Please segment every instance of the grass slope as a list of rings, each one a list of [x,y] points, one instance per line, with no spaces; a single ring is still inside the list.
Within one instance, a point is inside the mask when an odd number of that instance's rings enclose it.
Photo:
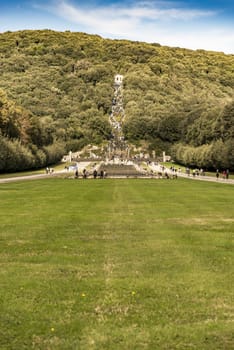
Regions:
[[[179,179],[174,181],[160,180],[73,180],[50,179],[38,181],[0,185],[0,216],[0,275],[0,349],[88,349],[208,349],[234,349],[233,322],[234,318],[233,297],[233,187],[214,183],[206,183]]]

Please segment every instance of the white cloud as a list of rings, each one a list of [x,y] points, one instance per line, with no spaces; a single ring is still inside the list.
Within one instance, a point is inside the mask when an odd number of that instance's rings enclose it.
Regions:
[[[201,10],[190,8],[186,8],[173,4],[169,1],[141,1],[130,4],[119,3],[118,5],[94,6],[81,5],[81,2],[75,5],[65,0],[59,0],[43,8],[62,18],[76,26],[76,31],[84,31],[88,33],[97,34],[107,38],[122,38],[141,41],[152,42],[158,42],[164,45],[185,47],[195,49],[200,48],[210,50],[229,52],[234,52],[234,28],[225,28],[218,30],[216,23],[212,24],[211,19],[216,17],[217,13],[209,10]],[[208,19],[210,22],[207,26]]]
[[[146,20],[159,20],[163,21],[174,20],[182,20],[186,21],[197,18],[213,16],[217,13],[213,11],[205,11],[194,9],[168,7],[170,3],[166,1],[162,6],[162,2],[136,2],[131,5],[127,5],[123,6],[123,4],[115,5],[98,6],[98,7],[93,6],[88,8],[81,5],[74,5],[65,0],[61,0],[53,7],[53,11],[66,18],[80,23],[80,21],[85,24],[90,24],[98,22],[108,22],[111,20],[116,19],[116,21],[133,21],[137,20],[141,21]]]

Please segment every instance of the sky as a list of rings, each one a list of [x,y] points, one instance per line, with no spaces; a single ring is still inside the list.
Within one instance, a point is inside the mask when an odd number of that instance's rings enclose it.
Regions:
[[[134,1],[116,0],[0,0],[0,32],[30,29],[49,29],[60,31],[84,32],[90,34],[98,34],[104,38],[117,39],[123,39],[153,43],[175,47],[180,47],[192,49],[201,49],[215,51],[221,51],[228,54],[234,54],[234,0],[141,0]]]

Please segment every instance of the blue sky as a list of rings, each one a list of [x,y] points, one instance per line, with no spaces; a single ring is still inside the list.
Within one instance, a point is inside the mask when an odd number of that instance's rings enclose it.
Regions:
[[[105,38],[118,39],[127,39],[137,41],[153,42],[171,46],[218,51],[234,54],[234,0],[177,0],[151,0],[128,1],[122,0],[0,0],[0,32],[28,29],[51,29],[59,31],[67,30],[92,34],[98,34]]]

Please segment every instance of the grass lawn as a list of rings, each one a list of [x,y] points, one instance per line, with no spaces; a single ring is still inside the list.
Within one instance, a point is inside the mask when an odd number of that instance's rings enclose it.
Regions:
[[[74,180],[51,178],[44,180],[0,184],[0,349],[22,350],[26,349],[119,350],[163,349],[234,350],[234,303],[233,297],[234,275],[234,223],[233,210],[234,187],[215,183],[209,183],[184,179],[173,180],[139,179]]]

